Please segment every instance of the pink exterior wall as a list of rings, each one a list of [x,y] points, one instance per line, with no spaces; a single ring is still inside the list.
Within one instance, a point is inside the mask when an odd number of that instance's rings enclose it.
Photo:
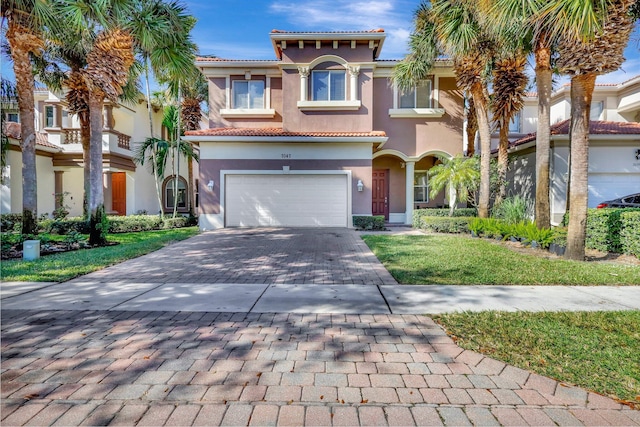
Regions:
[[[201,214],[220,214],[220,170],[282,170],[284,166],[289,166],[292,173],[298,170],[350,170],[352,174],[352,211],[353,215],[362,214],[371,214],[371,160],[269,160],[247,159],[228,159],[224,160],[206,159],[201,159],[199,165],[200,170],[199,179],[200,186],[199,191],[199,208]],[[358,193],[356,185],[359,179],[363,181],[365,190]],[[210,180],[214,180],[215,185],[212,193],[206,185]]]
[[[445,109],[445,115],[440,118],[389,118],[389,109],[393,108],[393,88],[389,86],[388,78],[376,78],[373,83],[375,96],[375,107],[373,111],[373,130],[384,130],[389,139],[383,148],[397,150],[409,156],[419,156],[427,152],[436,150],[445,152],[454,155],[462,152],[463,100],[461,91],[457,88],[454,78],[439,78],[439,106],[433,105]]]
[[[308,63],[321,56],[328,55],[338,56],[344,59],[348,62],[374,62],[373,50],[369,49],[368,42],[358,42],[356,49],[351,49],[350,41],[340,41],[338,49],[333,49],[332,42],[323,42],[321,49],[316,49],[315,42],[305,42],[305,49],[299,49],[297,41],[293,43],[289,42],[288,47],[282,51],[282,63]]]
[[[283,77],[282,81],[284,97],[283,102],[283,128],[288,131],[298,131],[321,132],[329,131],[344,132],[368,132],[372,130],[373,92],[373,70],[361,68],[358,78],[358,99],[363,103],[357,111],[303,111],[298,108],[297,103],[300,99],[300,76],[297,70],[283,70]],[[348,98],[350,91],[350,79],[347,71],[347,88],[346,93]],[[309,97],[310,95],[311,75],[309,77]]]
[[[220,110],[225,108],[226,102],[225,78],[209,78],[209,128],[225,127],[248,128],[281,127],[282,121],[283,103],[282,78],[270,78],[270,85],[271,108],[275,110],[275,118],[224,118],[220,116]],[[266,80],[265,76],[252,75],[252,80]],[[232,75],[230,80],[244,80],[244,76]]]

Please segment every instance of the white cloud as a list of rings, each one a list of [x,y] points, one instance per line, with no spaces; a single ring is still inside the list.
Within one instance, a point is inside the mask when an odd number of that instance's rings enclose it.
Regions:
[[[400,58],[407,52],[407,42],[412,26],[413,11],[417,6],[417,2],[409,0],[379,0],[359,1],[337,0],[279,0],[273,2],[270,7],[271,12],[281,15],[288,22],[292,24],[295,28],[281,28],[285,30],[316,31],[333,31],[366,30],[384,28],[387,35],[382,52],[382,58]]]

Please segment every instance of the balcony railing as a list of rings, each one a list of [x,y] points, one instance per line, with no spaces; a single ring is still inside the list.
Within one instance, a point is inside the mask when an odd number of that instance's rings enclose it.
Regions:
[[[81,144],[81,134],[80,129],[76,128],[63,128],[62,131],[62,144]],[[114,130],[104,130],[103,133],[109,135],[114,135],[117,139],[117,145],[118,147],[126,150],[130,150],[130,142],[131,138],[130,136]]]

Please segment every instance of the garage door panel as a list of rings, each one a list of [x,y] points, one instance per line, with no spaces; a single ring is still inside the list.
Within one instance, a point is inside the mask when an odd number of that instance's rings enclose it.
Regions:
[[[227,175],[225,192],[226,196],[226,226],[307,226],[346,227],[348,206],[347,199],[347,175]]]
[[[589,175],[588,184],[589,190],[588,203],[588,207],[594,208],[601,202],[614,199],[634,193],[640,192],[640,174],[635,173],[623,174],[595,174],[593,173]]]

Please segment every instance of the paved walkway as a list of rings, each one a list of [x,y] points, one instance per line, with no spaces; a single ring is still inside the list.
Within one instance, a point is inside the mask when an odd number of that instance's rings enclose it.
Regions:
[[[426,287],[387,285],[377,262],[352,230],[334,237],[342,249],[330,252],[330,232],[322,238],[297,230],[232,230],[205,234],[157,252],[66,283],[54,284],[2,284],[0,424],[4,425],[485,425],[640,425],[640,412],[596,394],[525,371],[459,347],[425,313],[461,309],[556,310],[567,309],[619,309],[640,308],[640,287]],[[235,276],[239,280],[261,277],[274,282],[288,277],[313,277],[315,284],[206,283],[204,274],[219,269],[233,273],[232,257],[220,260],[233,251],[248,251],[251,269]],[[329,267],[315,266],[313,259],[351,256],[351,262],[334,262],[353,279],[375,278],[375,284],[331,283]],[[289,234],[317,243],[309,248],[315,255],[306,254],[304,245],[281,249],[272,269],[261,257],[285,245],[272,243]],[[225,249],[205,245],[213,236]],[[132,272],[146,279],[131,283]],[[234,239],[254,242],[234,245]],[[254,234],[243,240],[243,233]]]

